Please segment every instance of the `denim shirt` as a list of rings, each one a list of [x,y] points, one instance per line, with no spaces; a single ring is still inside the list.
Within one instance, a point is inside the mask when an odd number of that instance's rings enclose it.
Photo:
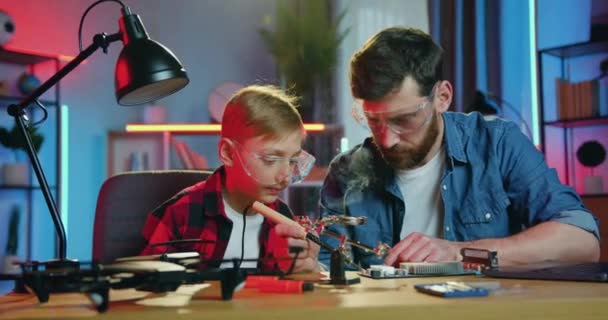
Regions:
[[[452,241],[469,241],[487,238],[504,238],[546,221],[556,221],[576,226],[594,234],[599,239],[597,219],[584,207],[580,198],[574,190],[560,182],[555,170],[547,166],[544,157],[514,123],[498,119],[486,120],[478,113],[467,114],[447,112],[442,114],[445,126],[442,148],[446,151],[446,166],[440,182],[441,194],[444,208],[443,227],[443,238]],[[367,216],[367,221],[365,225],[347,227],[334,225],[327,227],[329,231],[345,235],[349,238],[374,247],[381,241],[392,246],[400,241],[400,232],[407,209],[393,171],[382,158],[370,137],[363,143],[333,159],[321,191],[321,216],[332,215]],[[364,267],[382,263],[382,258],[352,246],[352,259]],[[329,265],[330,253],[322,249],[319,258],[320,262]],[[338,240],[324,236],[323,240],[335,248],[338,244]]]

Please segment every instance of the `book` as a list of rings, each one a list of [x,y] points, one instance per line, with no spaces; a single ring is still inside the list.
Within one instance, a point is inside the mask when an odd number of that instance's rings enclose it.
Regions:
[[[187,150],[186,151],[187,146],[185,142],[172,138],[171,141],[171,145],[173,145],[177,155],[181,162],[183,170],[184,169],[193,169],[193,164],[191,160]]]
[[[181,162],[183,168],[189,170],[204,170],[209,169],[208,161],[204,156],[199,154],[190,148],[186,142],[182,141],[172,138],[171,143],[174,147],[177,155]]]
[[[184,144],[185,150],[189,158],[192,165],[192,169],[199,170],[204,170],[209,169],[209,167],[207,159],[193,150],[185,143]]]

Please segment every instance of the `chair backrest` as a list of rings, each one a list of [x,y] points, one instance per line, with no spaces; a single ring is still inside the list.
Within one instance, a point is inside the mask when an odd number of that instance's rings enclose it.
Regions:
[[[163,170],[161,171],[141,171],[124,173],[108,178],[101,187],[98,197],[95,215],[93,247],[93,260],[102,263],[109,263],[120,257],[138,255],[145,245],[145,241],[142,235],[143,226],[149,213],[158,206],[181,190],[207,178],[212,173],[207,171]]]

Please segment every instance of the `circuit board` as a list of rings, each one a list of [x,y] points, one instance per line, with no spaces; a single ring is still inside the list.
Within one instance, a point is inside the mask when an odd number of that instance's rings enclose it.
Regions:
[[[480,273],[475,270],[464,269],[461,262],[416,262],[414,263],[401,263],[398,268],[384,265],[373,265],[366,269],[364,269],[358,274],[364,277],[375,279],[415,278],[420,277],[455,276],[453,275],[475,275]]]

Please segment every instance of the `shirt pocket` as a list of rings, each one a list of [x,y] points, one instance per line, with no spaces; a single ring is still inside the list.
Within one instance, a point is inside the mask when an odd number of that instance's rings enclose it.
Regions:
[[[510,204],[510,200],[502,190],[498,190],[487,194],[479,195],[469,196],[464,203],[459,215],[464,228],[463,236],[464,240],[473,240],[482,238],[497,237],[503,237],[508,235],[509,226],[507,209]]]

